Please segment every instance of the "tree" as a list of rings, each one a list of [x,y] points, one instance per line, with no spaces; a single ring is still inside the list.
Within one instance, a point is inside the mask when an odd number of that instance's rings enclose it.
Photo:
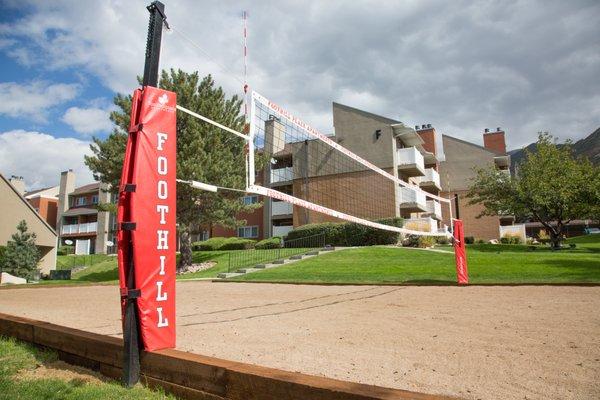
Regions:
[[[539,134],[536,153],[527,151],[524,159],[517,167],[518,173],[513,177],[492,167],[475,170],[477,175],[469,191],[469,204],[481,204],[485,207],[481,215],[513,214],[518,218],[539,221],[548,231],[553,248],[558,248],[563,237],[565,225],[574,219],[593,218],[600,206],[600,168],[594,166],[585,158],[574,158],[569,140],[564,144],[557,144],[552,136],[546,132]]]
[[[13,234],[10,241],[8,241],[2,260],[2,270],[10,274],[20,277],[31,279],[35,271],[37,271],[37,266],[40,259],[40,253],[35,243],[36,239],[36,234],[27,232],[28,230],[26,221],[22,219],[17,226],[17,232]]]
[[[243,140],[186,114],[177,113],[177,174],[180,179],[201,181],[225,187],[240,189],[245,189],[245,144]],[[238,193],[227,191],[216,193],[200,191],[185,185],[177,185],[177,218],[181,255],[178,268],[180,271],[192,263],[191,241],[190,234],[199,227],[215,224],[233,228],[246,222],[235,219],[238,212],[254,210],[258,205],[244,205]],[[242,131],[244,127],[244,119],[240,112],[241,100],[236,94],[228,99],[221,87],[216,87],[214,80],[209,75],[200,80],[198,73],[187,73],[182,70],[162,71],[159,86],[164,89],[176,92],[178,103],[235,130]],[[85,163],[92,171],[96,179],[108,183],[114,193],[118,190],[124,155],[131,108],[131,96],[116,95],[114,102],[119,109],[111,113],[110,117],[117,127],[105,140],[94,138],[91,147],[93,155],[85,157]]]

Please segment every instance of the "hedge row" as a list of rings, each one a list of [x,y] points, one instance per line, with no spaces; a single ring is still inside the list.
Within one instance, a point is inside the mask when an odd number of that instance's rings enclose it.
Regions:
[[[260,241],[255,245],[255,249],[259,250],[268,249],[274,249],[282,247],[282,239],[279,237],[273,237],[271,238],[265,239]]]
[[[192,251],[203,251],[226,250],[242,250],[254,248],[256,242],[254,240],[242,238],[232,237],[228,238],[220,237],[215,237],[209,239],[205,241],[197,242],[192,243]]]
[[[293,240],[321,234],[325,235],[325,244],[335,246],[362,246],[375,245],[396,244],[399,240],[399,233],[368,227],[360,224],[347,222],[345,223],[325,223],[309,224],[296,228],[288,233],[286,240]],[[383,224],[398,227],[403,227],[403,218],[386,218],[374,221]]]

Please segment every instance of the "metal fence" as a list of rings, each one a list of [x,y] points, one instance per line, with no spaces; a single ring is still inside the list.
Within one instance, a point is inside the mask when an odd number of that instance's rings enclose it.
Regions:
[[[256,265],[276,262],[288,258],[292,256],[306,253],[317,249],[321,249],[325,247],[325,234],[319,234],[291,240],[287,240],[282,243],[281,247],[270,249],[258,249],[230,251],[228,255],[229,257],[228,272],[233,272],[239,268],[250,267]]]

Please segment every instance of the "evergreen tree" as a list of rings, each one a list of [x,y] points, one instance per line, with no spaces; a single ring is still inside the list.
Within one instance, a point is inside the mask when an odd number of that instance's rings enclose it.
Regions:
[[[222,130],[183,113],[177,113],[177,177],[186,180],[195,180],[226,187],[245,189],[245,144],[243,140]],[[186,185],[177,185],[177,218],[181,255],[178,268],[182,269],[192,264],[190,233],[202,226],[209,226],[216,224],[232,228],[246,223],[235,219],[240,211],[250,211],[259,205],[246,206],[242,203],[239,193],[223,191],[216,193],[206,192],[191,188]],[[240,113],[241,99],[236,96],[227,98],[222,88],[217,86],[210,75],[200,79],[197,72],[191,74],[180,70],[162,71],[159,87],[177,93],[177,102],[184,106],[235,130],[242,131],[244,127],[244,118]],[[86,156],[85,161],[96,179],[110,184],[111,189],[114,193],[118,190],[129,124],[132,96],[117,95],[114,100],[119,110],[112,112],[110,117],[117,127],[105,140],[94,138],[91,147],[94,156]]]
[[[2,268],[3,271],[16,276],[29,279],[33,278],[33,273],[37,270],[37,266],[40,259],[40,253],[35,243],[36,237],[36,233],[28,233],[26,221],[22,219],[17,226],[17,233],[13,234],[10,241],[8,241],[2,260],[3,263]]]

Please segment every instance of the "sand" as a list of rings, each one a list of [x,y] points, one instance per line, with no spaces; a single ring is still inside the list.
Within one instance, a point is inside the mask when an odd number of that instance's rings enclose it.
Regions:
[[[471,399],[600,399],[600,287],[561,287],[539,286],[503,287],[465,287],[321,286],[194,282],[179,282],[178,287],[178,349],[210,356],[339,379],[409,390],[450,395]],[[119,293],[116,286],[93,286],[0,290],[0,312],[42,320],[102,334],[120,335]]]

